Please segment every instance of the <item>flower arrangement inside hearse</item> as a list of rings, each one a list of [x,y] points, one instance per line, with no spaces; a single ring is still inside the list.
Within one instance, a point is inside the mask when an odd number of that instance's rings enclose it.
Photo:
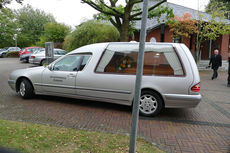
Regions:
[[[133,59],[134,58],[132,58],[128,56],[124,56],[124,57],[118,60],[116,64],[116,70],[117,72],[124,71],[128,68],[134,67],[133,66],[135,63]]]

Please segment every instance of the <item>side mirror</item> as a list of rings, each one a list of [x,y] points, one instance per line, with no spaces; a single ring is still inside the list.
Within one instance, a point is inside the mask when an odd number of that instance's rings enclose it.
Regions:
[[[48,64],[48,68],[51,72],[52,71],[53,65],[51,63],[49,66]]]

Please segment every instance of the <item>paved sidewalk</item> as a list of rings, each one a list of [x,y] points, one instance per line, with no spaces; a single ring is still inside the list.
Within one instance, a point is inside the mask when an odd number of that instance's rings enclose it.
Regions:
[[[188,153],[186,152],[197,153],[216,153],[214,152],[223,153],[230,152],[230,88],[226,87],[227,81],[227,72],[219,72],[219,77],[215,80],[211,80],[212,71],[201,71],[201,91],[203,98],[198,107],[189,109],[164,109],[159,116],[154,118],[144,117],[140,117],[138,134],[147,140],[156,144],[163,150],[167,152]],[[33,65],[20,63],[17,59],[0,59],[0,119],[11,120],[43,124],[73,128],[114,133],[128,134],[131,126],[131,111],[130,107],[99,102],[78,100],[72,99],[48,96],[38,96],[31,100],[23,100],[14,92],[9,87],[7,83],[8,77],[11,71],[19,68],[30,67]]]

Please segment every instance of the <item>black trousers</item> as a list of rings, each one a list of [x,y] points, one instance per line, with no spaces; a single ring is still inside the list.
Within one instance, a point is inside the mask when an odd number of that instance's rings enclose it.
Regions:
[[[213,74],[212,78],[214,79],[218,77],[218,72],[217,72],[219,67],[214,67],[213,70]]]

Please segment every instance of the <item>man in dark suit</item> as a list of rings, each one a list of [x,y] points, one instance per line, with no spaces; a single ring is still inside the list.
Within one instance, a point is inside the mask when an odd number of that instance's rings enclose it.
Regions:
[[[221,55],[220,55],[218,50],[216,50],[218,49],[214,50],[214,53],[211,57],[209,64],[210,65],[208,66],[213,65],[211,66],[213,70],[213,73],[212,80],[218,77],[218,71],[217,73],[218,68],[222,66],[222,59]]]

